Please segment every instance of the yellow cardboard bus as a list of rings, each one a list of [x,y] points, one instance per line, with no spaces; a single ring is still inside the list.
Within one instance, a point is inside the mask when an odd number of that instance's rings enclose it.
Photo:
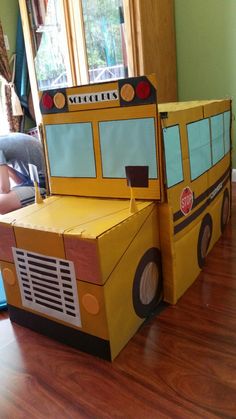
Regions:
[[[158,91],[154,75],[97,84],[42,92],[40,104],[43,117],[43,137],[48,179],[49,195],[45,200],[0,217],[0,260],[11,320],[90,353],[112,361],[145,320],[156,311],[161,299],[174,305],[199,274],[207,254],[221,234],[230,216],[230,152],[231,104],[229,100],[188,102],[158,105]]]

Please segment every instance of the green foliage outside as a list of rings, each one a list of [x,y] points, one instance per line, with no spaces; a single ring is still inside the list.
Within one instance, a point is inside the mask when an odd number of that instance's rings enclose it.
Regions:
[[[123,60],[122,53],[120,20],[119,7],[123,3],[119,0],[82,0],[84,20],[85,31],[87,50],[89,68],[107,67],[119,64],[122,64]]]
[[[123,63],[121,33],[119,6],[122,4],[122,0],[82,0],[85,35],[89,69],[103,68],[115,66]],[[35,63],[37,78],[40,88],[43,88],[43,82],[49,82],[53,82],[62,75],[66,78],[66,70],[65,61],[67,52],[62,48],[66,46],[62,29],[62,18],[58,0],[49,0],[48,5],[47,14],[45,22],[45,26],[42,32],[36,32],[35,39],[37,54],[35,58]]]

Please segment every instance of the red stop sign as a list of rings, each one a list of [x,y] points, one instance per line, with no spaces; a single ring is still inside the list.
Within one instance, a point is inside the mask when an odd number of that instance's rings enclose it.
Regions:
[[[183,189],[183,190],[180,197],[180,208],[183,214],[186,215],[191,211],[193,204],[193,193],[189,187],[187,187]]]

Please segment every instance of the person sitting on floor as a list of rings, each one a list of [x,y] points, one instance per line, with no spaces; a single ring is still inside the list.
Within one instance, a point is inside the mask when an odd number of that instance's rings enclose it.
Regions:
[[[35,198],[34,180],[38,180],[41,195],[46,194],[45,185],[45,172],[43,150],[40,142],[35,138],[29,135],[20,133],[12,133],[5,135],[0,135],[0,214],[4,214],[30,204],[34,202]],[[36,172],[36,179],[32,179],[32,171]]]

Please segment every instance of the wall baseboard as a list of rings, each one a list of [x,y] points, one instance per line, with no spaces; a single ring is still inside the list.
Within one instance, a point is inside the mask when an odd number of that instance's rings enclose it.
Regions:
[[[232,182],[236,182],[236,169],[232,169]]]

